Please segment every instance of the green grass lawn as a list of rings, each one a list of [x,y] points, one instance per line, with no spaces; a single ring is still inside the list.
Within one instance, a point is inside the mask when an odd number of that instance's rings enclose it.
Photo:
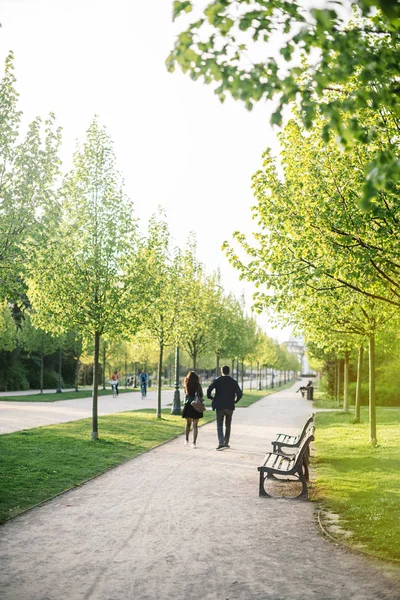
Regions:
[[[316,413],[316,482],[314,494],[316,500],[322,500],[322,505],[338,515],[343,528],[354,533],[345,543],[359,545],[365,551],[384,558],[400,561],[400,426],[400,409],[377,407],[378,448],[368,445],[368,413],[366,407],[361,410],[362,424],[352,424],[353,415],[338,412]]]
[[[314,390],[314,396],[313,407],[315,408],[340,409],[336,400],[330,397],[324,392],[318,390]],[[350,406],[350,410],[354,410],[354,405]],[[341,408],[343,405],[343,398],[341,398]]]
[[[154,408],[99,417],[99,431],[100,439],[94,442],[90,440],[91,419],[87,419],[26,430],[9,434],[0,435],[0,479],[2,483],[0,490],[0,523],[5,521],[30,507],[66,490],[81,484],[87,480],[163,442],[183,434],[185,421],[179,416],[172,416],[169,409],[162,410],[162,420],[157,420]],[[244,408],[279,389],[264,391],[246,391],[238,405]],[[209,408],[204,414],[203,423],[214,420],[216,413]]]
[[[92,396],[92,389],[84,389],[86,390],[71,391],[59,393],[52,393],[34,394],[15,396],[0,396],[0,401],[15,402],[53,402],[74,399],[86,398]],[[98,392],[99,396],[112,395],[112,389],[101,390],[100,388]],[[119,393],[126,393],[134,391],[141,391],[138,389],[134,390],[131,388],[125,389],[119,389]]]

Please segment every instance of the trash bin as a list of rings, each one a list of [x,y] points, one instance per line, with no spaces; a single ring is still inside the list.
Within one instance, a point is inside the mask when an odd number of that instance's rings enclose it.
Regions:
[[[308,386],[307,389],[307,400],[313,401],[313,386]]]

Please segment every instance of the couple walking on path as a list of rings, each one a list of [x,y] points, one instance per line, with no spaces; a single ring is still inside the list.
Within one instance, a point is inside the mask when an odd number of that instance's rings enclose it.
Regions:
[[[241,398],[243,394],[241,389],[236,381],[229,375],[230,371],[229,366],[223,366],[221,370],[221,376],[214,381],[207,389],[207,397],[212,400],[212,408],[216,411],[216,415],[218,442],[217,450],[221,450],[229,447],[232,417],[235,409],[235,405]],[[203,396],[203,391],[197,374],[193,370],[186,376],[184,384],[186,397],[182,417],[186,419],[185,441],[185,445],[189,445],[189,437],[192,421],[193,423],[193,438],[192,447],[196,448],[198,429],[198,421],[203,415],[192,406],[192,402],[198,397],[202,400]],[[214,390],[214,396],[211,394]]]

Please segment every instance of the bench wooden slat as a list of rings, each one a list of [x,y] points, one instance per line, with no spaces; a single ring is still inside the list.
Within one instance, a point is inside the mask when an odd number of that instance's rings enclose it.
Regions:
[[[306,422],[301,433],[297,436],[292,436],[288,434],[278,433],[274,441],[272,442],[273,452],[277,452],[281,451],[282,447],[298,448],[303,440],[309,433],[310,428],[313,426],[314,417],[314,413],[312,413]]]

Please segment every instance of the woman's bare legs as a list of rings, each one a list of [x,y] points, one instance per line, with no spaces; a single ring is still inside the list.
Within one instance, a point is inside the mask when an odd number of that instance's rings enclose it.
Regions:
[[[198,433],[198,419],[193,419],[193,446],[196,446],[196,444]]]
[[[186,443],[190,442],[189,441],[189,437],[191,426],[192,419],[191,418],[187,418],[186,421],[186,426],[185,433]]]

